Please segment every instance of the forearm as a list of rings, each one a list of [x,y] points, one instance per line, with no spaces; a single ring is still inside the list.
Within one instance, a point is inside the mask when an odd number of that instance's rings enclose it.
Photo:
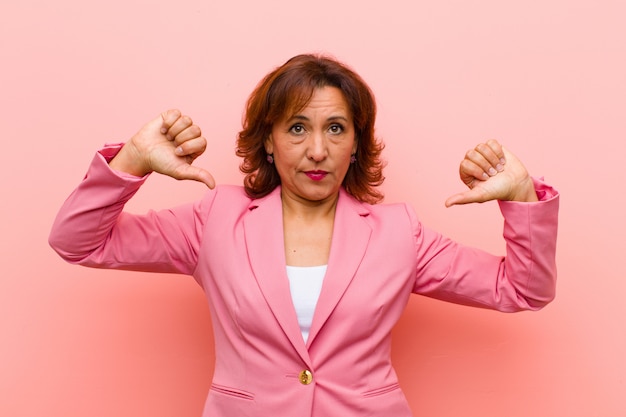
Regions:
[[[145,177],[134,177],[130,175],[122,175],[110,169],[107,164],[119,150],[122,144],[107,146],[94,157],[88,173],[79,185],[63,204],[53,224],[49,239],[50,245],[61,257],[69,262],[78,263],[102,245],[109,235],[126,202],[133,196],[145,180]]]
[[[506,241],[507,251],[505,262],[505,269],[506,279],[515,289],[518,295],[527,303],[529,309],[538,309],[550,302],[555,297],[556,273],[556,246],[558,227],[558,215],[559,199],[557,191],[537,179],[533,179],[538,201],[534,203],[506,202],[498,202],[505,219],[503,235]]]
[[[418,262],[416,282],[413,292],[455,303],[509,312],[539,309],[554,298],[556,275],[555,260],[558,206],[558,192],[537,180],[533,180],[538,202],[524,202],[504,201],[499,203],[505,219],[504,232],[507,247],[506,256],[496,256],[479,249],[464,246],[422,226],[414,219]]]

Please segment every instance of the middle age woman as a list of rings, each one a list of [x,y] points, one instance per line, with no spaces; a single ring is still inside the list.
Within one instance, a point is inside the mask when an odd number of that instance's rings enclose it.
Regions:
[[[377,204],[383,196],[376,187],[382,183],[381,143],[373,136],[376,108],[372,92],[358,75],[335,59],[305,54],[293,58],[266,76],[250,97],[236,153],[243,158],[244,186],[216,185],[209,172],[191,163],[206,150],[207,142],[191,119],[176,110],[167,111],[144,126],[124,144],[108,145],[97,153],[84,179],[62,207],[50,235],[50,244],[66,261],[92,267],[191,274],[204,289],[210,306],[215,336],[216,365],[203,416],[407,417],[412,415],[391,363],[391,332],[412,292],[456,303],[509,312],[540,309],[553,299],[556,279],[555,259],[558,195],[550,186],[530,176],[520,161],[495,140],[477,145],[460,163],[460,177],[469,190],[449,197],[447,205],[498,200],[505,222],[506,257],[496,256],[459,244],[423,226],[407,204]],[[179,179],[199,180],[211,188],[198,202],[141,216],[122,211],[124,206],[153,171]]]

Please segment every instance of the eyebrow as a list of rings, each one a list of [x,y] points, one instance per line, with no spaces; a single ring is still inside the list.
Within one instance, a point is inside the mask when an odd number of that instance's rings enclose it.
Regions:
[[[326,119],[327,121],[342,120],[347,123],[350,121],[344,116],[338,115],[334,115]],[[303,115],[297,114],[288,119],[288,121],[291,121],[295,119],[298,120],[310,121],[310,119]]]

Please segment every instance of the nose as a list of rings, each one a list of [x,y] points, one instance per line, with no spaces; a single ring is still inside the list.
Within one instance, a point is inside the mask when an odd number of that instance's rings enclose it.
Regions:
[[[307,152],[307,157],[311,160],[316,162],[320,162],[324,160],[328,155],[328,150],[325,135],[321,132],[316,132],[310,136],[310,143]]]

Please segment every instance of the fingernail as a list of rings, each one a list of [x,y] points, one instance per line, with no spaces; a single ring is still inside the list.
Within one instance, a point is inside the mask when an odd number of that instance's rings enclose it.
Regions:
[[[486,180],[490,178],[488,174],[483,172],[482,176],[484,180]]]
[[[501,157],[500,162],[503,166],[506,162],[507,161],[503,158],[502,159]]]
[[[503,165],[502,164],[498,164],[496,165],[496,169],[498,172],[502,172],[504,169]]]
[[[183,153],[183,149],[181,147],[178,147],[175,149],[175,153],[181,155]]]
[[[497,171],[492,167],[490,167],[488,173],[489,171],[489,175],[493,176],[497,174]]]
[[[160,130],[161,134],[163,134],[167,133],[167,129],[164,127],[163,126]]]

